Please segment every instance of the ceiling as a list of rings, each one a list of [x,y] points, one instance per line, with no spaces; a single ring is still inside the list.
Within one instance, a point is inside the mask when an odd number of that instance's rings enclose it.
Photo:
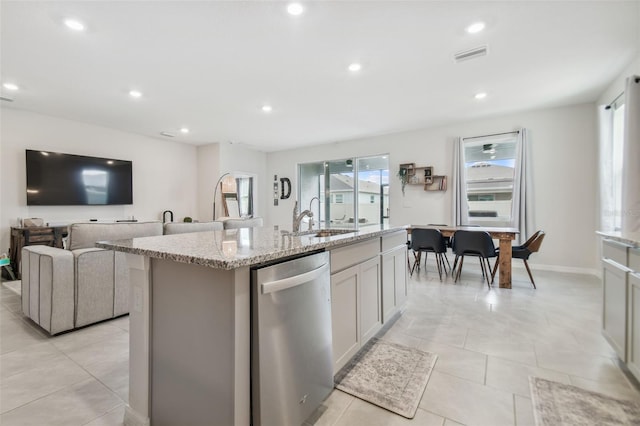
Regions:
[[[640,2],[594,1],[440,1],[338,1],[304,2],[305,12],[298,16],[288,15],[285,2],[255,1],[1,1],[1,83],[12,82],[21,86],[17,91],[2,90],[2,96],[12,98],[13,102],[2,101],[2,107],[33,111],[162,139],[161,131],[176,135],[171,140],[198,145],[216,142],[241,143],[266,152],[422,128],[524,110],[593,102],[639,53]],[[452,58],[454,53],[487,44],[489,55],[456,64]],[[85,32],[72,32],[61,23],[69,16],[85,22]],[[485,21],[486,30],[470,35],[464,29],[475,21]],[[346,69],[354,61],[363,65],[357,74]],[[133,88],[143,93],[141,98],[133,100],[128,94]],[[487,92],[485,100],[474,99],[477,92]],[[269,114],[261,109],[266,103],[274,108]],[[187,135],[178,131],[183,125],[191,129]]]

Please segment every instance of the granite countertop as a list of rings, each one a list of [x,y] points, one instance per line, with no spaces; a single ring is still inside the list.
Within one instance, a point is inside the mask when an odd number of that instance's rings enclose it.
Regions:
[[[636,248],[640,247],[640,232],[630,232],[608,231],[596,231],[597,234],[616,241],[622,243],[630,245]]]
[[[98,241],[96,247],[185,263],[197,264],[209,267],[228,270],[248,266],[256,265],[283,258],[321,249],[328,249],[376,237],[388,233],[405,230],[407,226],[374,225],[362,227],[356,231],[350,230],[346,233],[316,238],[315,233],[309,234],[304,232],[296,233],[263,227],[232,229],[220,231],[190,233],[138,238],[114,241]]]

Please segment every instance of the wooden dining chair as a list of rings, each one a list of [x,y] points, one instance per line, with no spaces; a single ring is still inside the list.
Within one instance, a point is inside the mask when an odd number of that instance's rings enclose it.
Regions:
[[[538,252],[546,233],[542,230],[538,230],[522,245],[512,247],[512,259],[515,258],[522,259],[527,271],[534,289],[536,289],[536,287],[530,268],[527,261],[532,253]],[[499,251],[498,256],[492,272],[492,280],[495,275],[499,262]]]

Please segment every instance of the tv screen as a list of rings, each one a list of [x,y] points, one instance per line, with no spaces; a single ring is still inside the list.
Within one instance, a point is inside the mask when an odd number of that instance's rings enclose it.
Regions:
[[[133,203],[132,188],[132,161],[110,159],[34,150],[26,150],[26,181],[27,205],[124,205]]]

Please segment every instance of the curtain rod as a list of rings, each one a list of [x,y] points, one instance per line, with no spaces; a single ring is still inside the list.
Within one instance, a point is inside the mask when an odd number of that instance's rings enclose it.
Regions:
[[[607,110],[611,108],[619,98],[620,98],[624,95],[624,91],[621,93],[612,100],[605,108]],[[640,77],[636,77],[634,81],[636,82],[634,83],[639,83],[640,81]]]
[[[480,138],[487,137],[504,135],[511,134],[516,134],[520,133],[520,130],[516,130],[516,131],[507,132],[492,134],[477,136],[472,137],[462,138],[463,140],[470,139]]]

